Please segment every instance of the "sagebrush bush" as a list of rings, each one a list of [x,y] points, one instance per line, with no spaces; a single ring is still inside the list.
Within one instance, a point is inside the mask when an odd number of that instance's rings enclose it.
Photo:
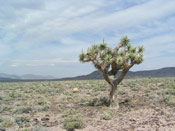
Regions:
[[[111,120],[113,118],[114,114],[112,111],[108,110],[104,111],[103,111],[101,115],[101,119],[106,120]]]
[[[63,114],[64,122],[63,120],[64,128],[67,129],[69,131],[74,131],[76,129],[80,129],[84,127],[85,125],[85,124],[84,120],[83,120],[81,115],[75,110],[73,109],[69,109],[71,110],[66,110]]]
[[[22,116],[20,117],[16,117],[15,120],[16,124],[17,123],[19,127],[23,127],[27,122],[30,122],[30,118],[26,116]]]

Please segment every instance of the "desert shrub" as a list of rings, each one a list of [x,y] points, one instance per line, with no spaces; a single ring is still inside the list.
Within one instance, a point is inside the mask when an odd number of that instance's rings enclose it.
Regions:
[[[127,94],[127,91],[120,89],[119,88],[118,93],[121,95]]]
[[[20,114],[25,113],[29,113],[33,110],[32,109],[31,107],[23,107],[18,109],[14,112]]]
[[[169,95],[165,95],[163,96],[163,100],[167,105],[169,101],[170,101],[171,97],[170,95]]]
[[[49,107],[51,106],[47,105],[43,107],[41,111],[47,111],[51,108]]]
[[[114,115],[112,111],[108,110],[104,111],[103,111],[101,115],[101,119],[106,120],[111,120],[112,119]]]
[[[76,129],[80,129],[84,127],[84,122],[82,118],[80,117],[82,116],[76,115],[72,115],[70,116],[65,118],[64,121],[64,125],[65,129],[67,129],[69,131],[74,131]]]
[[[9,93],[9,97],[14,98],[21,97],[21,94],[20,94],[15,91],[13,91]]]
[[[76,129],[80,129],[84,127],[85,125],[84,120],[83,120],[81,115],[75,110],[73,109],[69,109],[71,110],[66,110],[63,114],[64,122],[63,120],[64,128],[67,129],[69,131],[74,131]]]
[[[175,97],[174,97],[171,95],[164,95],[163,98],[164,103],[171,106],[175,106]]]
[[[40,125],[37,125],[33,127],[32,130],[33,131],[47,131],[47,129]]]
[[[132,91],[136,91],[140,90],[140,87],[138,86],[132,86],[130,87]]]
[[[49,111],[50,107],[49,105],[47,105],[40,107],[36,108],[36,111],[39,112],[44,112]]]
[[[0,96],[0,100],[3,100],[3,97]]]
[[[4,106],[2,110],[3,112],[7,111],[11,111],[12,107],[8,106]]]
[[[88,104],[90,106],[104,106],[102,105],[109,106],[110,105],[109,100],[109,99],[110,98],[106,97],[103,96],[99,98],[95,98],[91,100]]]
[[[45,102],[40,100],[40,102],[39,100],[37,104],[40,105],[44,105],[48,103]]]
[[[0,115],[0,124],[3,120],[3,119]]]
[[[174,95],[175,95],[175,89],[167,89],[165,92],[165,94]]]
[[[127,98],[123,99],[125,100],[120,101],[120,103],[118,104],[123,105],[129,105],[131,103],[131,99]]]
[[[146,95],[147,95],[152,91],[148,88],[146,89],[145,90]]]
[[[12,127],[14,124],[12,120],[10,119],[2,119],[2,122],[0,122],[0,127],[7,128]]]
[[[71,115],[78,114],[78,111],[73,109],[68,109],[70,110],[66,110],[64,111],[62,116],[65,118],[66,117],[70,116]]]
[[[16,124],[17,123],[19,127],[23,127],[27,122],[30,122],[30,118],[25,116],[21,116],[23,117],[16,117],[15,120]]]

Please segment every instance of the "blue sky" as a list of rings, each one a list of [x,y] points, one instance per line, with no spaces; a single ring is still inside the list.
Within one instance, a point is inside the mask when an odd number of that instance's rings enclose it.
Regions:
[[[58,0],[0,0],[0,73],[4,73],[20,75],[27,74],[50,75],[60,78],[61,77],[75,76],[89,73],[95,70],[91,63],[87,63],[83,64],[78,61],[78,57],[82,49],[85,50],[93,44],[102,42],[103,37],[110,47],[115,47],[119,42],[122,36],[127,35],[131,39],[131,43],[136,46],[142,44],[145,48],[145,61],[140,65],[135,65],[131,70],[135,71],[138,70],[143,70],[156,69],[164,67],[175,67],[175,0],[103,0],[66,0],[68,1]]]

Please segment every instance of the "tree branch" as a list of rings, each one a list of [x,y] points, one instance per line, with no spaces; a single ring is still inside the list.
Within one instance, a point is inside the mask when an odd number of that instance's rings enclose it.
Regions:
[[[108,74],[108,70],[105,70],[102,72],[105,80],[112,86],[114,85],[113,82],[114,81],[110,79]]]
[[[128,64],[130,65],[126,65],[125,68],[124,67],[121,73],[118,77],[118,79],[117,77],[114,81],[114,84],[117,85],[121,82],[129,70],[134,64]]]

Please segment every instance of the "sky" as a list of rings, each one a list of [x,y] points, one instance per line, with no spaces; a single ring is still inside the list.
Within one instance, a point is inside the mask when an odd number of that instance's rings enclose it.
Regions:
[[[143,63],[139,65],[135,65],[131,70],[132,71],[157,69],[165,67],[175,67],[175,0],[87,0],[18,0],[0,0],[0,73],[3,73],[19,75],[29,74],[48,75],[54,76],[58,78],[76,76],[90,73],[94,71],[95,69],[92,63],[79,63],[79,55],[83,48],[84,52],[90,45],[102,43],[103,38],[109,46],[114,48],[119,42],[122,37],[126,35],[128,36],[134,46],[143,45],[145,49],[144,55],[145,59]]]

